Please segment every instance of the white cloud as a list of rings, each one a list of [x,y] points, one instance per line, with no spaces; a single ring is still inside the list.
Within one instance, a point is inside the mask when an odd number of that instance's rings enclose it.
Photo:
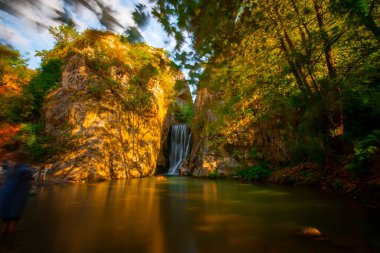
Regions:
[[[95,13],[83,6],[78,4],[74,6],[64,6],[64,0],[36,0],[31,4],[27,4],[23,6],[14,6],[21,13],[16,17],[0,10],[0,39],[11,45],[20,51],[22,55],[30,58],[28,63],[30,68],[38,68],[40,64],[40,59],[34,56],[37,49],[39,51],[44,49],[49,50],[54,47],[54,40],[47,30],[48,26],[55,26],[60,25],[57,12],[63,13],[66,9],[68,15],[75,23],[80,32],[88,28],[99,29],[104,29],[97,16],[101,11],[100,7],[95,4],[92,5],[98,14]],[[148,0],[104,0],[104,5],[113,11],[113,16],[120,24],[126,28],[130,26],[136,26],[132,14],[137,3],[141,3],[147,6],[146,11],[150,11],[155,5]],[[162,27],[153,16],[145,28],[143,28],[141,32],[147,44],[156,47],[162,48],[172,53],[176,45],[175,39],[167,36]],[[185,43],[182,49],[188,51],[192,51],[190,37],[185,35]],[[114,27],[114,32],[121,33],[125,32],[123,27]],[[183,70],[183,71],[188,78],[188,71]]]
[[[34,56],[35,50],[50,49],[54,46],[54,41],[47,30],[30,23],[26,18],[18,18],[2,11],[0,11],[0,38],[5,41],[5,43],[12,45],[15,49],[19,50],[21,54],[30,58],[29,65],[32,69],[38,67],[40,60]]]
[[[93,12],[81,5],[80,5],[73,8],[67,8],[70,13],[70,17],[76,25],[79,31],[82,31],[88,28],[97,29],[101,29],[102,27],[95,13]]]
[[[58,24],[56,20],[59,16],[55,11],[63,11],[63,3],[58,0],[46,1],[48,0],[44,0],[40,1],[36,1],[32,3],[29,2],[25,3],[25,6],[13,6],[18,9],[20,19],[30,27],[33,23],[38,24],[40,26],[45,27],[54,26]],[[41,27],[36,26],[37,29]]]
[[[116,27],[115,32],[119,33],[123,33],[125,28],[136,25],[134,20],[133,19],[132,13],[134,10],[134,6],[129,4],[127,5],[122,2],[124,1],[118,0],[103,0],[104,4],[112,10],[114,11],[113,16],[124,28],[120,27]]]
[[[0,24],[0,40],[4,41],[8,44],[13,45],[17,47],[24,47],[28,45],[29,43],[29,41],[24,38],[18,31],[11,28],[7,27],[2,24]]]
[[[54,40],[47,30],[48,26],[55,26],[60,25],[60,21],[56,21],[59,16],[58,12],[62,13],[68,11],[67,13],[77,26],[78,30],[82,31],[88,28],[99,29],[104,29],[99,20],[96,13],[79,4],[72,6],[64,6],[64,0],[37,0],[28,2],[21,6],[15,6],[17,1],[8,3],[14,7],[19,12],[17,17],[0,10],[0,39],[13,46],[20,51],[23,55],[28,54],[31,59],[29,65],[34,68],[38,66],[39,62],[38,58],[34,57],[35,50],[50,49],[54,46]],[[113,16],[120,24],[126,28],[130,26],[136,26],[132,14],[137,3],[145,4],[147,7],[146,11],[151,10],[154,4],[147,0],[103,0],[104,6],[108,7],[112,12]],[[160,24],[152,17],[147,26],[141,31],[147,43],[152,46],[163,48],[171,52],[175,46],[175,42],[173,38],[169,38],[163,30]],[[115,26],[114,32],[120,33],[124,33],[124,28]],[[101,11],[100,6],[92,5],[97,12]]]
[[[57,10],[61,12],[64,12],[64,4],[62,0],[40,0],[42,5],[49,7],[55,10]]]
[[[174,50],[176,43],[174,38],[168,36],[156,19],[152,17],[148,25],[142,29],[141,33],[143,36],[146,43],[152,46],[162,48],[170,52]],[[146,1],[149,2],[148,0]]]

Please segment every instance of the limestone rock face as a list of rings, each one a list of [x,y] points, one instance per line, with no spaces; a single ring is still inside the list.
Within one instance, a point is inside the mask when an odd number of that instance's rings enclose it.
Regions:
[[[208,176],[212,174],[220,176],[228,176],[235,175],[239,169],[255,165],[259,163],[258,161],[263,160],[274,165],[289,161],[289,150],[286,144],[287,134],[281,127],[281,119],[272,119],[265,121],[252,121],[246,118],[239,118],[226,122],[221,122],[218,115],[218,109],[223,107],[223,92],[211,92],[206,88],[202,88],[197,91],[197,98],[195,102],[195,121],[193,125],[192,133],[194,137],[192,148],[188,161],[184,164],[180,170],[182,174],[186,175],[203,176]]]
[[[198,124],[198,128],[192,129],[193,143],[192,149],[190,153],[189,158],[180,168],[180,173],[183,175],[204,176],[208,176],[213,173],[216,173],[221,176],[227,176],[236,174],[236,172],[240,165],[231,155],[226,148],[227,146],[214,141],[222,137],[218,132],[207,131],[207,126],[211,124],[217,120],[217,116],[213,111],[211,105],[217,108],[219,99],[218,94],[213,94],[208,91],[207,88],[202,88],[197,91],[197,97],[195,103],[195,120]]]
[[[97,44],[91,44],[80,47],[80,52],[68,57],[62,78],[62,86],[48,96],[44,105],[44,113],[46,124],[46,134],[55,138],[54,148],[62,148],[49,160],[55,176],[77,181],[82,180],[100,180],[114,178],[126,178],[154,175],[156,166],[165,164],[165,158],[163,154],[163,148],[170,126],[168,111],[170,105],[175,99],[174,86],[178,78],[184,78],[179,71],[171,66],[169,61],[162,50],[154,49],[147,46],[138,46],[121,43],[116,36],[108,34],[97,34],[94,39]],[[98,50],[102,53],[101,57],[97,56]],[[101,66],[103,60],[108,64]]]

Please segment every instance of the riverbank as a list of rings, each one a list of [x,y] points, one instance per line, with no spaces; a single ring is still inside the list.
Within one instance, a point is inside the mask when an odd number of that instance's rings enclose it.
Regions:
[[[372,208],[380,208],[380,177],[379,168],[380,164],[376,164],[377,167],[372,169],[372,174],[364,178],[358,178],[353,176],[348,170],[341,166],[337,167],[327,166],[323,168],[315,164],[309,163],[304,163],[299,165],[282,169],[275,170],[270,176],[259,182],[257,182],[246,180],[239,176],[234,176],[229,179],[253,183],[298,186],[304,186],[318,188],[324,191],[331,191],[351,198],[362,203],[366,206]],[[88,181],[72,181],[54,177],[48,173],[45,179],[41,178],[33,184],[39,187],[43,187],[55,185],[66,185],[86,183]]]
[[[309,163],[305,163],[296,166],[277,170],[272,173],[264,182],[275,184],[288,185],[307,186],[316,187],[326,191],[337,192],[361,202],[365,205],[372,208],[380,208],[380,166],[377,162],[371,170],[371,173],[362,177],[356,177],[348,170],[343,166],[335,163],[324,167]]]

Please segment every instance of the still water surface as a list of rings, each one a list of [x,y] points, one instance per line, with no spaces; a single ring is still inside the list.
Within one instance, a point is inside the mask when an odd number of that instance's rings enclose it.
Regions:
[[[380,252],[379,221],[378,216],[370,214],[355,203],[329,193],[311,190],[306,188],[292,188],[246,184],[237,182],[176,177],[168,177],[167,181],[159,181],[154,178],[148,178],[90,184],[44,187],[37,189],[37,195],[29,201],[27,209],[19,227],[19,231],[10,252],[95,253],[112,252],[145,253],[204,253],[237,253],[242,252],[275,253],[354,252]],[[315,226],[329,237],[329,241],[313,241],[296,237],[293,230],[304,225]]]

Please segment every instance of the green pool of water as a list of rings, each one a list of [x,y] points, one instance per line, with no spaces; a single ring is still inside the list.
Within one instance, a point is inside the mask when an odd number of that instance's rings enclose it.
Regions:
[[[101,252],[162,253],[213,252],[217,253],[262,252],[306,253],[323,252],[380,252],[379,219],[376,213],[371,213],[356,203],[333,194],[309,189],[248,184],[219,180],[207,180],[179,177],[168,177],[167,181],[160,181],[153,178],[136,179],[92,184],[82,184],[66,186],[56,186],[39,188],[35,197],[30,199],[27,209],[11,246],[6,249],[10,252],[94,253]],[[315,241],[296,237],[294,229],[306,225],[315,227],[328,236],[329,241]]]

